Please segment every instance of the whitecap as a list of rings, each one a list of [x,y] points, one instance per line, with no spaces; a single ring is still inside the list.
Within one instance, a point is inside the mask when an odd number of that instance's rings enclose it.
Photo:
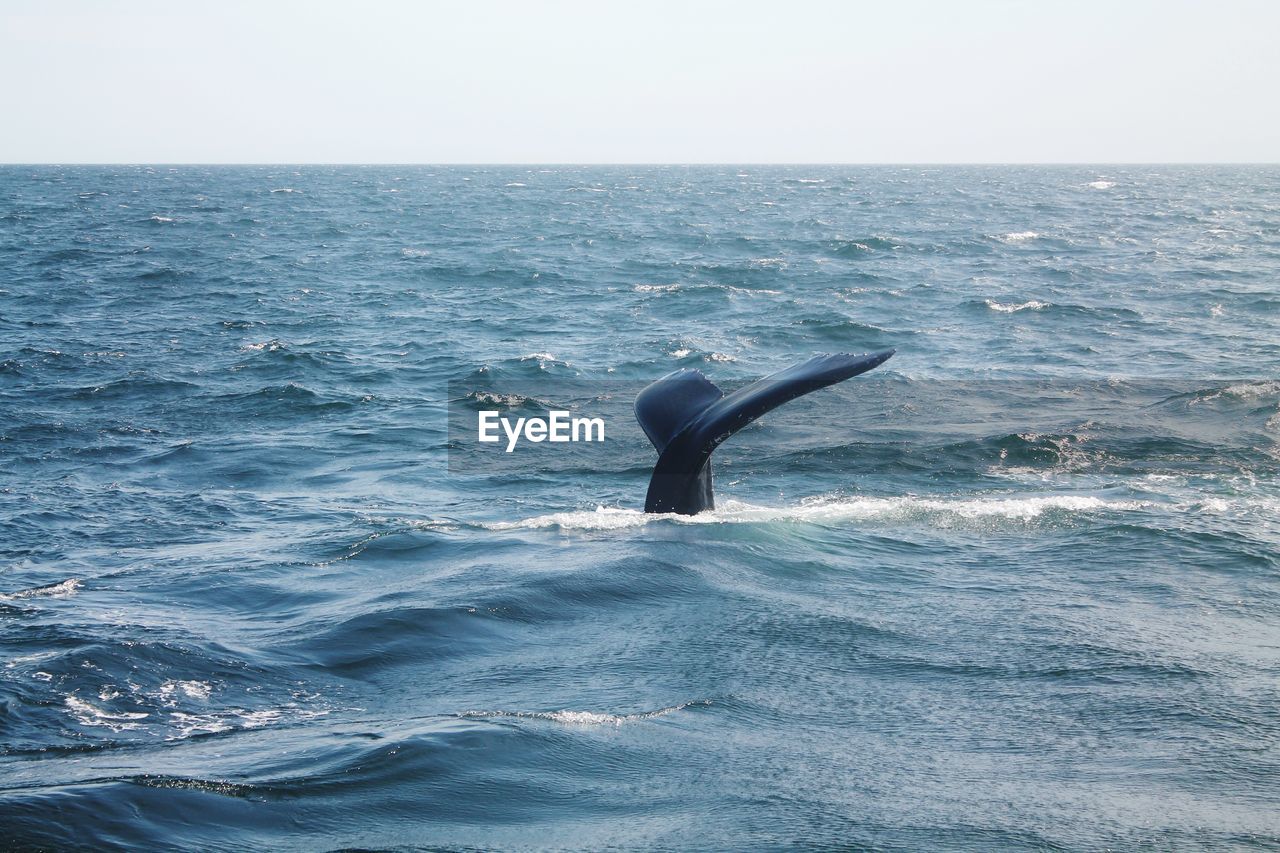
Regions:
[[[523,362],[532,361],[536,362],[540,370],[547,370],[550,366],[568,367],[572,366],[570,362],[558,359],[552,354],[548,352],[536,352],[520,356],[519,361]]]
[[[990,299],[986,299],[985,304],[992,310],[1004,313],[1013,313],[1024,310],[1041,310],[1050,306],[1050,303],[1032,300],[1022,303],[1000,303]]]
[[[246,344],[240,347],[238,351],[245,352],[254,352],[259,351],[276,352],[286,349],[288,345],[276,339],[263,342]]]
[[[75,593],[81,587],[81,580],[72,578],[61,582],[27,589],[7,594],[0,594],[0,601],[11,601],[37,597],[64,597]]]
[[[678,291],[681,286],[677,283],[663,285],[653,284],[637,284],[633,286],[634,291],[642,293],[666,293]]]
[[[150,714],[143,712],[110,712],[93,705],[74,695],[70,695],[65,698],[65,704],[72,716],[82,725],[104,727],[116,732],[141,728],[140,720],[147,718]]]
[[[283,187],[281,188],[275,188],[270,190],[271,193],[284,193],[289,194],[302,192],[294,188],[288,187]]]
[[[709,284],[704,286],[711,289],[719,290],[736,295],[740,294],[752,296],[771,295],[781,295],[782,291],[773,289],[759,288],[747,288],[724,284]]]
[[[553,528],[583,530],[616,530],[640,527],[658,521],[692,524],[833,523],[887,520],[933,519],[944,522],[955,520],[996,519],[1031,521],[1051,512],[1080,513],[1134,511],[1148,505],[1140,501],[1107,500],[1094,496],[1070,495],[1043,495],[1024,497],[932,498],[912,496],[815,499],[790,507],[761,507],[730,499],[714,510],[693,515],[644,513],[640,510],[598,506],[594,511],[572,511],[542,515],[512,522],[497,522],[480,525],[494,531]]]
[[[152,215],[148,218],[152,221],[162,223],[169,223],[174,221],[173,218],[157,215]]]
[[[193,714],[175,711],[169,714],[170,721],[178,730],[169,736],[165,740],[178,740],[197,735],[217,734],[230,731],[261,728],[281,722],[299,722],[326,716],[329,710],[303,710],[290,707],[253,710],[235,709],[203,714]]]
[[[1104,180],[1096,180],[1087,184],[1090,188],[1102,190],[1109,189],[1115,186],[1115,182]]]
[[[213,687],[207,682],[195,680],[170,680],[163,683],[159,689],[159,694],[163,699],[171,701],[180,695],[193,699],[205,700],[209,698]]]
[[[1008,244],[1013,244],[1030,241],[1039,238],[1042,234],[1028,230],[1026,231],[1014,232],[1008,233],[998,237],[995,239]]]
[[[466,399],[486,405],[497,405],[514,408],[530,402],[537,403],[535,399],[519,394],[503,394],[487,391],[475,391],[466,395]]]
[[[1280,395],[1280,381],[1270,380],[1257,380],[1233,384],[1224,389],[1224,393],[1230,396],[1246,400],[1255,399]]]
[[[696,700],[654,710],[628,714],[616,714],[566,709],[548,712],[506,711],[467,711],[458,715],[467,718],[488,718],[501,717],[543,720],[567,725],[582,726],[620,725],[627,723],[654,719],[674,713],[695,705],[711,705],[711,700]]]
[[[431,250],[410,247],[406,247],[401,249],[402,256],[407,257],[426,257],[432,254]]]

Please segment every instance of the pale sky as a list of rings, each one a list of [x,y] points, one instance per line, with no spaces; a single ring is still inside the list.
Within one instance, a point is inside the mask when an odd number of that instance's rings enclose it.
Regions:
[[[351,0],[347,2],[143,2],[139,0],[0,0],[0,162],[255,163],[752,163],[1277,162],[1280,156],[1280,3],[1273,0],[1025,0],[827,2],[823,0],[591,2]]]

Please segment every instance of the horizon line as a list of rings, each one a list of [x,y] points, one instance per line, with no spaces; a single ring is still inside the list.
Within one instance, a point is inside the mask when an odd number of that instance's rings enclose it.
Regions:
[[[14,161],[0,160],[0,167],[103,166],[128,167],[178,166],[227,167],[287,167],[314,166],[443,168],[448,167],[690,167],[708,166],[729,167],[933,167],[1014,166],[1059,167],[1178,166],[1280,166],[1280,161],[1151,160],[1147,161],[917,161],[603,161],[434,161],[185,161],[181,160],[135,161],[92,161],[88,160],[38,161]]]

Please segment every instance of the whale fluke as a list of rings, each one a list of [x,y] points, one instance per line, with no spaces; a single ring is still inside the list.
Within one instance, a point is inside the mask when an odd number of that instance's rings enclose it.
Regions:
[[[888,360],[895,352],[891,349],[860,355],[841,353],[820,355],[759,380],[726,395],[697,369],[678,369],[647,386],[638,395],[634,404],[637,421],[660,454],[648,487],[645,512],[691,515],[714,508],[710,455],[720,443],[767,412],[795,398],[871,370]]]

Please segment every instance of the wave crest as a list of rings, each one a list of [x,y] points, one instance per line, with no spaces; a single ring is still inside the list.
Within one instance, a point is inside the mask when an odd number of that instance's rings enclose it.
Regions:
[[[763,507],[729,499],[715,510],[692,516],[644,513],[640,510],[601,506],[592,511],[581,510],[547,514],[511,522],[493,522],[480,525],[494,531],[553,528],[583,530],[616,530],[641,527],[659,521],[689,524],[832,523],[923,518],[941,521],[995,519],[1029,522],[1051,512],[1076,513],[1134,511],[1148,505],[1142,501],[1111,500],[1085,495],[1043,495],[1023,497],[992,496],[979,498],[930,498],[913,496],[816,499],[791,507]]]
[[[543,720],[567,725],[586,726],[612,725],[617,727],[625,723],[635,722],[659,718],[693,706],[710,705],[712,700],[695,700],[650,711],[627,714],[614,714],[588,711],[562,710],[547,712],[506,711],[502,710],[486,711],[467,711],[458,715],[464,718],[493,718],[498,717]]]

